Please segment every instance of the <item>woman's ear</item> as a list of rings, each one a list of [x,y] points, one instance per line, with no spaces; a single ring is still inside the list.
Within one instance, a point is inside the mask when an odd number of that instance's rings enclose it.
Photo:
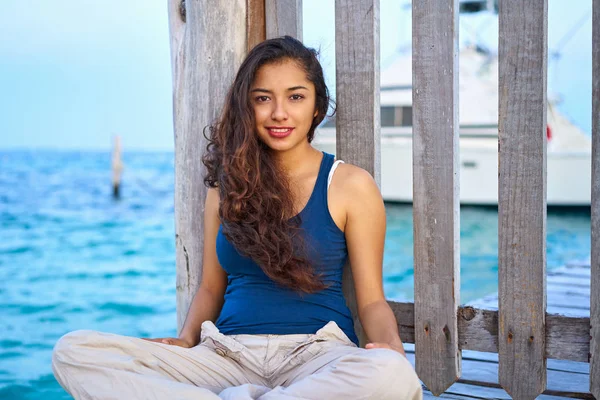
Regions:
[[[314,115],[313,113],[313,118],[316,118],[317,117],[319,113],[318,110],[315,110]]]

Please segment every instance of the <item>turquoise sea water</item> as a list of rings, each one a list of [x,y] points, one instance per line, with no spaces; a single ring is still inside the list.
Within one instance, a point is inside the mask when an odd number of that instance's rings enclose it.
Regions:
[[[143,337],[174,335],[176,326],[173,200],[173,153],[126,153],[121,201],[111,199],[110,176],[110,154],[106,152],[0,151],[0,399],[69,399],[54,379],[50,367],[51,350],[57,339],[68,331],[85,328]],[[463,207],[461,211],[461,301],[465,303],[497,290],[497,211],[493,208]],[[388,226],[384,264],[385,288],[387,297],[409,299],[413,297],[412,244],[412,208],[408,205],[387,204]],[[587,210],[549,210],[547,226],[548,268],[559,267],[570,260],[589,258],[590,216]]]

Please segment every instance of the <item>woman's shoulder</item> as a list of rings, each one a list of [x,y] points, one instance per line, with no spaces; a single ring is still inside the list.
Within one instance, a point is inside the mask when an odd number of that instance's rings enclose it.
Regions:
[[[349,163],[340,163],[337,168],[332,178],[331,185],[329,189],[331,204],[346,210],[346,213],[356,210],[360,210],[383,202],[380,190],[372,176],[364,169]]]
[[[339,190],[350,191],[350,192],[374,186],[377,187],[374,179],[369,172],[362,168],[349,163],[344,162],[338,164],[335,173],[332,178],[332,185],[335,183]]]

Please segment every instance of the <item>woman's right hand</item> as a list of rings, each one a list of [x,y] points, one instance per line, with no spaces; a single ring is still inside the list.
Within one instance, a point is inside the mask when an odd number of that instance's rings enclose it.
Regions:
[[[194,346],[194,344],[189,341],[179,338],[175,338],[169,337],[171,338],[153,338],[155,339],[147,338],[141,338],[144,340],[160,343],[177,346],[186,348],[190,348]]]

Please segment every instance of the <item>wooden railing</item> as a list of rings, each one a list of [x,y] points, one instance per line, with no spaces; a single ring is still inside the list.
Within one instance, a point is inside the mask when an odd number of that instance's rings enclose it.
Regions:
[[[590,362],[590,393],[600,399],[600,12],[600,0],[593,0],[593,137],[591,295],[591,319],[546,314],[546,140],[547,0],[501,0],[499,11],[499,311],[459,307],[459,276],[458,77],[458,0],[413,0],[413,148],[415,304],[390,302],[398,320],[403,341],[416,344],[416,368],[420,378],[431,392],[438,396],[461,376],[461,349],[499,353],[499,384],[516,399],[532,399],[546,388],[546,360],[550,358]],[[287,34],[301,38],[301,0],[186,0],[169,0],[174,94],[175,154],[176,191],[175,195],[178,323],[180,328],[202,274],[204,184],[200,159],[205,146],[201,129],[216,117],[225,94],[246,51],[265,38]],[[379,28],[379,0],[335,0],[337,96],[337,157],[368,170],[380,183]],[[356,308],[351,274],[345,273],[345,293],[351,308]]]

